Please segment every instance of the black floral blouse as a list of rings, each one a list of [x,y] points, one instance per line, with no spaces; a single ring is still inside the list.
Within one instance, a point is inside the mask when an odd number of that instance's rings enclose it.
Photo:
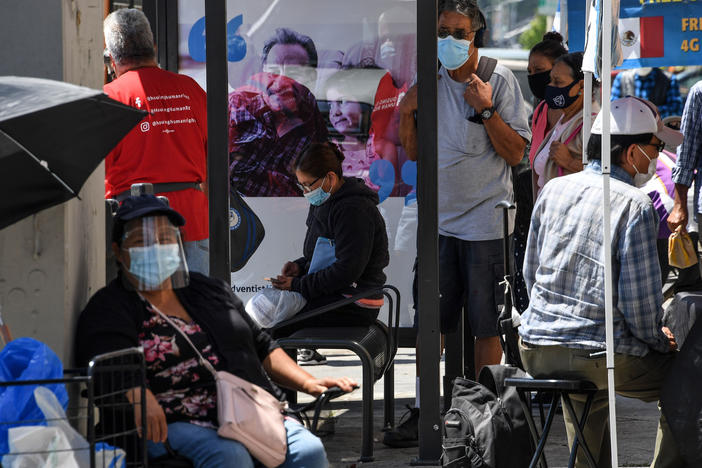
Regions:
[[[144,321],[138,337],[140,345],[144,348],[148,386],[164,410],[168,424],[179,421],[215,428],[217,427],[216,388],[214,378],[208,370],[199,363],[196,353],[180,334],[157,313],[148,307],[153,314],[148,320]],[[189,322],[177,317],[168,317],[184,332],[204,357],[217,369],[220,358],[215,352],[206,333],[194,322]]]

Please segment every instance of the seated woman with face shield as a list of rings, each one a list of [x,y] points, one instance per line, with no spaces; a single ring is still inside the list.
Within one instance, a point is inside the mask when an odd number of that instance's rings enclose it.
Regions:
[[[76,336],[76,354],[78,363],[85,366],[94,355],[141,345],[145,353],[147,382],[146,405],[148,451],[151,458],[167,455],[166,442],[176,453],[191,460],[196,467],[251,467],[260,465],[239,442],[217,436],[217,396],[213,374],[199,362],[198,352],[218,371],[224,370],[255,384],[282,400],[282,393],[275,383],[316,396],[333,385],[349,392],[356,383],[346,378],[315,378],[297,366],[277,344],[254,324],[245,312],[240,301],[226,283],[197,273],[188,273],[178,227],[184,225],[183,217],[151,194],[127,198],[115,215],[111,244],[119,267],[118,277],[94,295],[79,318]],[[284,467],[327,467],[326,456],[321,442],[294,419],[286,417],[284,422],[288,445]],[[136,404],[134,415],[137,426],[141,424],[141,413]]]

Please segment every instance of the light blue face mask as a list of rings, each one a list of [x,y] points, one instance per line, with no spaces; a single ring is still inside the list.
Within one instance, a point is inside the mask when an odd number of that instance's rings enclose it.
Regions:
[[[467,62],[470,57],[470,47],[471,41],[464,39],[459,40],[450,35],[446,37],[438,39],[437,50],[438,59],[447,70],[454,70],[459,68]]]
[[[168,244],[154,244],[149,246],[128,248],[130,260],[129,272],[137,278],[141,283],[138,289],[142,289],[142,286],[147,290],[156,288],[177,271],[181,263],[180,248],[179,243],[170,243]]]
[[[310,204],[314,206],[318,206],[322,204],[328,200],[331,195],[331,188],[329,192],[325,192],[322,188],[327,177],[325,176],[320,186],[312,191],[303,193],[304,197],[308,200]]]

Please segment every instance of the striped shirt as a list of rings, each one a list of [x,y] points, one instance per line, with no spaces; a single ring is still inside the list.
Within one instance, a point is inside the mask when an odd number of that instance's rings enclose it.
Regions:
[[[525,342],[536,345],[555,345],[585,349],[605,349],[603,229],[603,193],[600,161],[593,160],[582,172],[554,179],[548,183],[535,204],[527,244],[523,273],[530,299],[529,307],[521,318],[520,334]],[[662,295],[656,241],[658,226],[658,216],[648,196],[633,186],[633,180],[620,166],[612,165],[611,198],[612,257],[615,352],[643,357],[651,349],[668,352],[668,342],[662,331]]]
[[[702,183],[702,80],[690,89],[682,116],[680,129],[684,136],[683,142],[678,148],[678,157],[673,172],[673,183],[691,186],[694,177],[696,178],[694,207],[695,213],[699,212],[700,203],[699,196]]]

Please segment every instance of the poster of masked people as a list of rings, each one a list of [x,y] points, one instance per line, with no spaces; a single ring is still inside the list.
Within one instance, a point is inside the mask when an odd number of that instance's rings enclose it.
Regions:
[[[416,243],[416,163],[408,160],[399,142],[399,102],[416,77],[416,5],[415,1],[387,0],[352,2],[320,0],[262,0],[256,3],[227,0],[227,49],[229,93],[229,176],[231,188],[239,192],[260,218],[267,236],[244,268],[232,275],[232,288],[245,301],[270,283],[264,279],[279,276],[284,264],[301,256],[307,228],[306,221],[312,198],[308,192],[332,192],[331,177],[323,177],[309,186],[301,185],[296,172],[296,163],[302,154],[315,143],[333,143],[343,157],[341,164],[344,180],[354,179],[375,198],[387,232],[390,263],[384,270],[388,283],[399,287],[402,297],[401,325],[411,326],[414,313],[411,290]],[[179,0],[179,71],[192,77],[206,88],[204,0]]]

